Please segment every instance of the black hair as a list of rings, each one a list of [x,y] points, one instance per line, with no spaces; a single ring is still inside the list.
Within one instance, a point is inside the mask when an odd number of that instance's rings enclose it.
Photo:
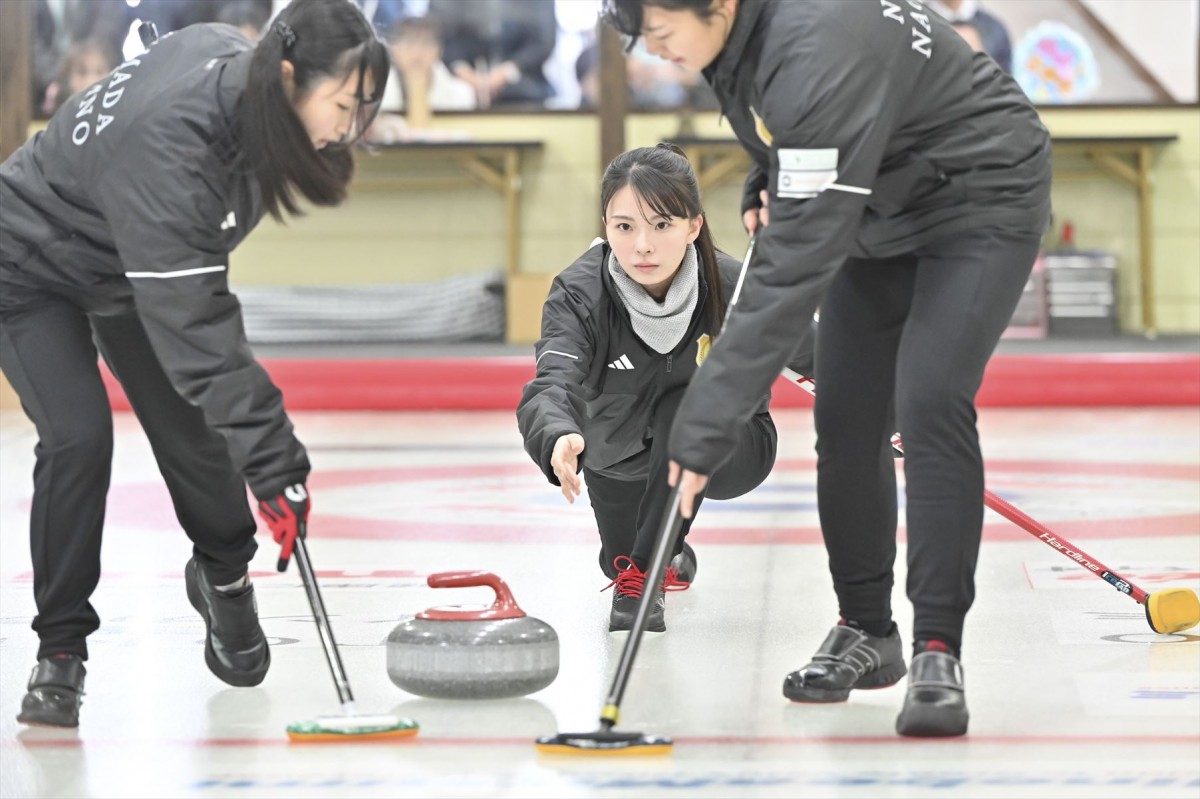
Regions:
[[[293,0],[278,16],[255,48],[246,89],[240,102],[239,123],[246,161],[257,177],[265,209],[279,221],[285,212],[300,216],[296,191],[315,205],[337,205],[344,200],[354,166],[350,149],[374,120],[387,80],[390,65],[386,48],[356,5],[346,0]],[[281,73],[281,62],[288,61],[294,66],[294,100],[301,100],[318,82],[330,78],[347,78],[359,69],[355,122],[344,140],[316,150],[285,88]],[[365,93],[368,74],[373,79],[370,96]]]
[[[618,156],[608,165],[602,178],[601,197],[602,214],[607,219],[608,205],[619,190],[628,186],[653,213],[669,219],[695,219],[703,214],[697,175],[680,148],[670,143],[661,143],[653,147],[644,147],[628,151]],[[695,241],[703,278],[708,287],[705,309],[705,326],[714,338],[720,332],[725,311],[715,245],[706,220]]]
[[[717,15],[712,6],[712,0],[604,0],[600,14],[603,21],[619,33],[629,37],[629,44],[627,49],[632,50],[642,32],[645,8],[650,6],[672,11],[691,11],[701,19],[707,21]]]

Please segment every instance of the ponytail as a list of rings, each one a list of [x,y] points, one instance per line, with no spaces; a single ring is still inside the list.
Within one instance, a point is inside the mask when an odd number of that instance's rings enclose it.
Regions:
[[[704,311],[705,325],[711,337],[715,340],[721,330],[725,315],[726,303],[722,290],[722,282],[718,264],[717,250],[706,218],[694,243],[701,267],[703,278],[708,288]]]

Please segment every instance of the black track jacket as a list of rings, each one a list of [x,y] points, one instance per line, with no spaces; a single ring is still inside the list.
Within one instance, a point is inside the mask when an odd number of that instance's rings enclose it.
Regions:
[[[649,347],[637,336],[606,265],[611,251],[606,241],[596,244],[556,277],[543,308],[541,338],[535,347],[536,377],[526,385],[516,414],[526,450],[554,486],[560,484],[550,464],[554,444],[561,435],[581,433],[587,446],[579,459],[588,469],[609,476],[630,480],[646,478],[646,459],[637,457],[648,449],[648,435],[659,398],[669,390],[684,387],[691,381],[708,346],[702,312],[709,289],[700,271],[700,296],[688,330],[671,354],[661,354]],[[742,265],[723,253],[717,255],[726,304],[731,297]],[[751,413],[767,414],[770,393],[763,391]]]
[[[136,308],[158,358],[180,395],[203,410],[210,424],[227,438],[233,460],[259,498],[274,496],[286,485],[306,479],[310,466],[305,450],[295,437],[279,392],[250,351],[245,338],[240,306],[228,287],[229,254],[261,220],[263,210],[255,177],[240,165],[234,111],[244,92],[253,50],[249,42],[228,25],[196,25],[164,37],[145,54],[121,64],[110,76],[69,100],[42,131],[0,166],[0,270],[4,281],[65,295],[93,314],[114,314]]]
[[[770,224],[761,231],[742,295],[724,333],[684,399],[671,435],[670,456],[688,469],[709,475],[732,439],[732,431],[753,413],[758,399],[789,360],[811,367],[810,322],[833,276],[847,257],[886,257],[911,252],[924,245],[967,230],[997,229],[1042,235],[1049,222],[1050,144],[1048,133],[1017,84],[985,55],[974,53],[948,23],[913,0],[742,0],[726,47],[704,72],[737,136],[754,161],[743,207],[764,187],[770,192]],[[723,410],[718,418],[706,411],[715,404]]]

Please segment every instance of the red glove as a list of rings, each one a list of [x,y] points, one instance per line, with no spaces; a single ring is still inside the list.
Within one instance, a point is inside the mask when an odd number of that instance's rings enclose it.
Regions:
[[[259,514],[267,523],[273,534],[274,540],[282,546],[277,565],[278,571],[284,572],[292,555],[296,539],[306,537],[307,518],[312,504],[304,483],[298,483],[287,487],[280,495],[268,500],[259,501]]]

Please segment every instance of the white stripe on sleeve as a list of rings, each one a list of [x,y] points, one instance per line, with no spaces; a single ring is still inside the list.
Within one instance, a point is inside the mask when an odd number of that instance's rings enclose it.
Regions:
[[[535,362],[535,366],[539,363],[542,357],[549,354],[559,355],[577,360],[580,358],[576,355],[560,351],[546,350],[540,355]]]
[[[227,266],[221,265],[219,266],[214,266],[180,270],[169,272],[128,272],[124,273],[127,278],[148,278],[163,279],[181,277],[207,273],[226,271]]]

